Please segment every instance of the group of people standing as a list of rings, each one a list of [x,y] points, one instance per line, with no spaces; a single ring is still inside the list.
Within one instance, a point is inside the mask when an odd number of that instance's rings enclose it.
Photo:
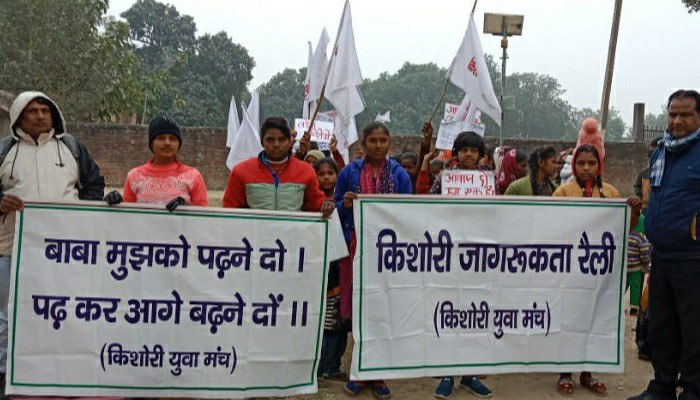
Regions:
[[[343,390],[353,397],[369,387],[377,399],[391,398],[391,392],[385,381],[352,381],[340,370],[341,358],[346,348],[352,310],[352,262],[357,244],[352,205],[359,194],[441,194],[441,170],[493,170],[498,195],[620,198],[620,191],[603,180],[605,149],[595,119],[584,120],[576,147],[559,152],[547,145],[529,154],[514,148],[487,149],[484,139],[474,132],[460,132],[449,153],[431,150],[433,127],[426,122],[419,154],[408,152],[396,157],[390,157],[391,135],[385,123],[373,122],[364,127],[360,138],[363,156],[346,164],[334,148],[330,157],[302,142],[297,152],[291,152],[295,135],[284,118],[270,117],[261,126],[260,135],[263,151],[257,156],[236,164],[231,170],[223,200],[223,207],[292,211],[318,211],[327,219],[337,209],[350,256],[331,264],[329,271],[326,314],[319,377],[347,380]],[[679,399],[700,399],[700,342],[693,338],[700,325],[700,277],[696,263],[700,261],[700,244],[695,231],[700,202],[700,93],[681,90],[669,97],[669,128],[651,154],[651,162],[641,196],[627,199],[635,217],[630,229],[640,233],[645,230],[653,246],[649,312],[651,356],[656,375],[646,391],[632,400],[676,399],[676,386],[685,389]],[[58,106],[42,92],[26,92],[19,95],[10,109],[12,135],[0,141],[0,337],[0,377],[3,388],[7,345],[7,307],[15,212],[24,209],[24,199],[65,200],[103,200],[111,206],[122,202],[161,204],[171,211],[182,205],[209,206],[208,193],[200,171],[183,163],[178,154],[183,145],[182,131],[172,118],[161,116],[150,121],[147,144],[153,155],[146,163],[129,171],[122,190],[104,194],[105,180],[85,147],[65,131],[65,122]],[[478,397],[492,397],[491,391],[478,376],[462,376],[458,384]],[[581,372],[578,383],[602,398],[607,395],[606,385],[588,372]],[[570,372],[560,375],[555,387],[562,396],[574,396],[576,385]],[[442,377],[434,392],[436,398],[448,399],[455,388],[454,377]],[[637,255],[640,264],[645,262],[643,235],[629,235],[641,243]],[[637,224],[644,208],[646,222]],[[644,278],[635,277],[635,286]]]

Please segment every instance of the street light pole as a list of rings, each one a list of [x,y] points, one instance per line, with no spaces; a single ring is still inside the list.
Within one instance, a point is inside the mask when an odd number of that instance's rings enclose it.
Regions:
[[[507,60],[508,34],[507,29],[506,18],[504,15],[502,18],[502,33],[503,37],[501,41],[501,45],[503,53],[502,58],[502,65],[501,88],[501,123],[499,133],[499,146],[503,146],[503,126],[505,123],[505,114],[504,99],[506,87],[506,66]]]
[[[496,14],[489,13],[484,14],[484,33],[488,33],[497,36],[501,36],[502,57],[501,84],[501,94],[500,98],[501,112],[501,120],[499,134],[499,145],[503,146],[503,133],[505,121],[505,113],[507,107],[511,111],[514,106],[505,104],[506,100],[510,100],[510,98],[506,99],[505,93],[506,91],[506,74],[508,39],[509,36],[518,36],[522,35],[523,22],[524,18],[522,15]]]

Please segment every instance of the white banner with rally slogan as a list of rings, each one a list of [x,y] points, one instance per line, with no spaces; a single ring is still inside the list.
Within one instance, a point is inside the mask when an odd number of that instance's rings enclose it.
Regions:
[[[320,219],[320,214],[263,212],[185,207],[176,212],[132,206],[110,208],[90,205],[28,203],[17,219],[10,300],[10,342],[7,380],[9,393],[32,395],[153,397],[194,397],[239,398],[313,393],[317,391],[316,372],[321,346],[327,264],[336,256],[339,248],[333,248],[332,224]]]
[[[353,379],[379,379],[521,372],[562,372],[575,371],[622,372],[624,368],[624,300],[628,211],[624,200],[564,200],[510,197],[462,199],[434,196],[381,198],[361,196],[354,205],[358,243],[353,272],[353,335],[355,339],[351,375]]]

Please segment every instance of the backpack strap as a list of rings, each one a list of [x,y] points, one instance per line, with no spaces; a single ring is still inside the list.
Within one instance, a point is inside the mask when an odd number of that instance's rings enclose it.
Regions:
[[[1,166],[9,152],[9,151],[16,143],[16,141],[12,135],[4,137],[0,140],[0,164]]]
[[[79,145],[77,140],[72,134],[64,133],[60,140],[68,147],[72,154],[75,159],[78,160],[80,156],[80,150]]]

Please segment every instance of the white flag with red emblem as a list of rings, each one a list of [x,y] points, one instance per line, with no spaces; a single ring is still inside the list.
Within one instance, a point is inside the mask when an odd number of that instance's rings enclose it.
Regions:
[[[472,106],[488,115],[500,126],[501,122],[501,107],[495,94],[482,48],[472,12],[468,28],[461,45],[447,73],[446,78],[465,91],[472,101]]]
[[[240,126],[240,122],[237,110],[237,108],[234,96],[232,96],[230,106],[228,118],[227,131],[227,136],[226,147],[231,148],[234,142],[236,134]]]
[[[347,165],[349,162],[349,149],[352,144],[358,140],[358,134],[354,116],[347,122],[340,117],[340,114],[336,113],[334,123],[334,132],[337,142],[337,148]]]
[[[318,98],[319,99],[323,84],[323,80],[327,69],[328,60],[327,53],[327,47],[330,39],[326,29],[324,28],[317,44],[315,51],[311,52],[311,45],[309,42],[309,58],[306,78],[304,84],[304,106],[302,115],[304,119],[310,119],[311,115],[315,112]]]
[[[335,45],[329,66],[325,97],[334,105],[335,109],[344,125],[349,128],[351,119],[365,109],[364,101],[358,88],[363,82],[355,45],[350,6],[350,2],[346,0]],[[352,136],[347,139],[353,140]]]
[[[253,122],[245,108],[242,111],[242,119],[240,127],[237,133],[233,144],[229,152],[226,162],[228,169],[231,170],[236,164],[249,158],[257,156],[262,151],[262,147],[257,129],[253,126]]]

